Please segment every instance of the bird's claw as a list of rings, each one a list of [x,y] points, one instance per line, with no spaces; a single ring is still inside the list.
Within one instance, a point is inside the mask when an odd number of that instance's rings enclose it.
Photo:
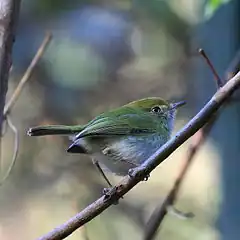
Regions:
[[[146,169],[142,169],[132,168],[133,169],[129,169],[128,174],[130,178],[136,177],[142,179],[140,180],[147,181],[149,179],[150,175],[151,174],[144,174],[144,170]],[[144,175],[146,176],[143,176]]]
[[[107,201],[110,199],[113,199],[113,204],[116,205],[119,203],[119,197],[117,195],[118,187],[114,186],[116,187],[108,188],[104,188],[103,190],[104,200]],[[122,196],[121,198],[123,198]]]
[[[144,178],[143,180],[146,181],[149,179],[150,175],[151,174],[147,174]]]
[[[134,176],[135,168],[132,168],[128,170],[128,174],[130,178],[133,178]]]
[[[111,189],[112,188],[103,188],[102,193],[103,195],[107,195],[109,191],[110,193]]]

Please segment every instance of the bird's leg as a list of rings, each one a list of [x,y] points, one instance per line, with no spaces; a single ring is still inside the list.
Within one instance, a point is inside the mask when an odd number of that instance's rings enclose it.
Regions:
[[[109,186],[108,188],[104,188],[103,191],[103,193],[107,199],[110,196],[115,194],[116,190],[111,183],[105,174],[98,161],[94,159],[92,159],[93,163],[96,167],[99,172],[100,172],[102,176],[105,180]],[[116,205],[118,204],[118,200],[117,200],[113,203]]]
[[[92,160],[97,169],[105,180],[110,188],[112,188],[112,185],[108,178],[107,178],[100,165],[99,166],[99,162],[96,160],[94,159]]]

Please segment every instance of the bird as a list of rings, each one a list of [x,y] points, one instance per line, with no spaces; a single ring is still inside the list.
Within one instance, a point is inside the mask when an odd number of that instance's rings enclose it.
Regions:
[[[185,100],[173,103],[165,100],[159,97],[149,97],[130,102],[122,106],[103,113],[99,115],[84,125],[64,126],[66,125],[54,125],[38,126],[30,128],[27,133],[30,136],[61,135],[74,135],[71,143],[67,150],[68,153],[83,154],[89,155],[109,185],[111,185],[104,172],[109,171],[120,176],[124,176],[128,174],[130,169],[140,166],[145,161],[162,146],[168,141],[173,130],[177,109],[185,104]]]

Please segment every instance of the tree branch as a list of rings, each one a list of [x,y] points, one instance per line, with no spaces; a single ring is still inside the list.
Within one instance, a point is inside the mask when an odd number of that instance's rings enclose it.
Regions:
[[[200,48],[198,51],[200,55],[204,58],[207,64],[212,72],[214,76],[216,81],[217,87],[218,88],[222,87],[224,84],[224,83],[219,76],[212,63],[203,49]]]
[[[11,61],[12,47],[15,39],[15,35],[16,25],[20,9],[20,0],[2,0],[0,3],[0,133],[2,129],[2,125],[4,118],[3,109],[4,111],[5,100],[8,87],[8,83],[9,69],[10,69],[12,60]]]
[[[134,169],[131,173],[131,177],[127,176],[106,195],[108,196],[103,196],[91,204],[72,218],[62,225],[54,229],[47,234],[39,238],[39,240],[57,240],[64,239],[72,233],[77,229],[97,216],[113,204],[118,200],[138,183],[141,181],[173,152],[182,144],[208,122],[211,117],[213,117],[216,112],[232,94],[235,91],[240,87],[240,71],[235,76],[226,83],[222,88],[217,91],[206,105],[202,108],[200,112],[187,123],[180,131],[158,150],[140,166]]]
[[[25,72],[17,86],[8,102],[6,104],[4,108],[4,116],[6,116],[11,110],[21,93],[26,83],[30,78],[35,68],[42,56],[46,50],[51,40],[52,36],[50,32],[48,32],[44,38],[43,41],[37,51],[29,66],[28,67]]]

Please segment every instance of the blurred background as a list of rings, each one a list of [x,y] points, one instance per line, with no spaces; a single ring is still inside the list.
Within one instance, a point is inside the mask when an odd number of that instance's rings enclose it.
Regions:
[[[12,121],[18,129],[20,137],[20,149],[16,164],[10,177],[1,188],[0,201],[0,239],[35,239],[63,223],[101,195],[105,182],[96,170],[89,157],[67,154],[66,149],[71,141],[66,137],[50,137],[30,138],[25,134],[29,127],[42,124],[80,124],[85,123],[104,111],[114,108],[136,99],[151,96],[160,96],[169,100],[185,99],[188,104],[178,112],[175,131],[179,130],[209,99],[216,89],[212,74],[205,62],[196,52],[199,47],[204,48],[222,78],[238,49],[240,36],[239,25],[240,1],[146,0],[77,0],[73,1],[61,0],[23,0],[21,10],[16,40],[13,51],[13,70],[10,77],[8,97],[11,95],[42,41],[48,29],[53,33],[53,39],[18,101],[11,114]],[[240,239],[240,195],[239,190],[240,170],[240,105],[236,102],[222,111],[218,120],[206,142],[199,152],[190,171],[185,180],[177,201],[177,207],[183,211],[195,213],[195,219],[182,220],[168,214],[155,239],[184,240],[208,240],[223,239],[231,240]],[[176,151],[152,173],[150,180],[139,184],[121,200],[119,205],[112,207],[67,238],[69,239],[142,239],[145,224],[153,209],[163,201],[179,172],[183,163],[189,143],[188,141]],[[11,161],[14,139],[13,134],[8,130],[3,139],[3,168],[7,169]],[[106,174],[113,183],[119,182],[121,178]]]

